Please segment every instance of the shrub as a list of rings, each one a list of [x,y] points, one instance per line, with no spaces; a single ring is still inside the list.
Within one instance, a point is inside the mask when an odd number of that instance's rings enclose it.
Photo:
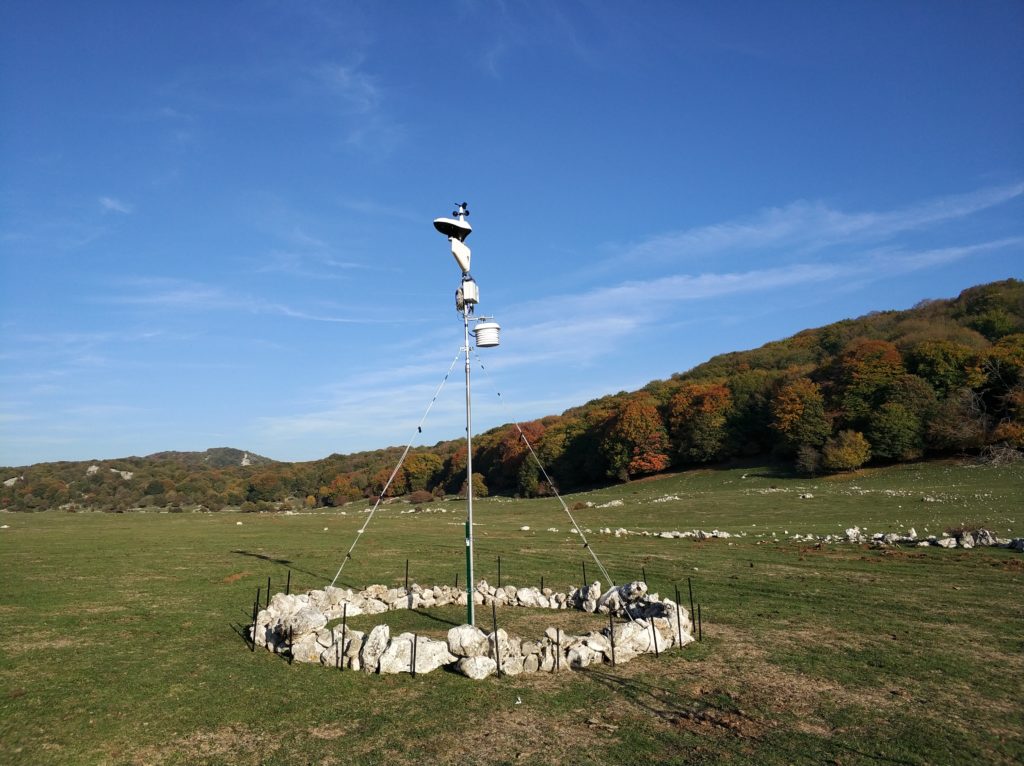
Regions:
[[[822,450],[822,464],[829,471],[849,471],[854,470],[864,464],[869,459],[871,452],[871,446],[865,437],[859,432],[845,429],[834,437],[827,440]]]
[[[408,495],[406,499],[412,504],[417,505],[428,503],[434,499],[432,493],[425,490],[416,490]]]

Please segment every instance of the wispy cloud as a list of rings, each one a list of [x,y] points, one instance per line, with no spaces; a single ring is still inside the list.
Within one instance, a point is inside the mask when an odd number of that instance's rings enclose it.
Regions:
[[[133,206],[125,202],[109,196],[100,196],[99,202],[103,210],[107,212],[112,212],[122,214],[129,214],[133,212]]]
[[[343,109],[359,114],[367,114],[377,109],[381,103],[381,91],[374,78],[356,65],[343,65],[335,63],[328,63],[320,66],[315,70],[315,74],[330,93],[336,96]]]
[[[362,315],[342,315],[295,308],[285,303],[227,290],[218,286],[167,278],[138,278],[120,280],[120,285],[129,288],[117,294],[110,294],[97,300],[108,303],[158,310],[182,310],[211,312],[224,311],[279,315],[291,318],[318,322],[351,324],[383,324],[399,322],[399,319],[389,319],[383,314],[378,317]]]
[[[798,201],[784,207],[767,209],[748,219],[732,221],[657,235],[626,247],[624,256],[631,261],[664,262],[720,256],[742,251],[761,250],[784,247],[808,252],[842,244],[884,241],[904,232],[923,229],[966,217],[1024,195],[1024,183],[1016,183],[928,201],[893,211],[845,212],[819,202]]]
[[[385,217],[398,219],[421,225],[429,216],[409,210],[367,199],[356,199],[346,198],[338,201],[341,206],[351,211],[364,215],[376,217]]]

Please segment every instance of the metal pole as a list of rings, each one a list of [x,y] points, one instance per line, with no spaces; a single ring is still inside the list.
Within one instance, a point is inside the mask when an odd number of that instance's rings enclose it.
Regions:
[[[466,413],[467,457],[467,501],[466,546],[467,598],[467,621],[469,625],[475,625],[473,590],[475,581],[473,567],[473,518],[472,449],[471,392],[470,372],[471,368],[469,333],[469,315],[470,307],[468,303],[463,309],[465,351]]]

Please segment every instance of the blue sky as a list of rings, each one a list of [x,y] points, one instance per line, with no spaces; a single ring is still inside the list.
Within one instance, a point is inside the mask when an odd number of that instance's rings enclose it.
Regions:
[[[810,326],[953,294],[974,284],[1023,274],[1024,226],[1024,5],[1019,2],[680,3],[4,2],[0,8],[0,465],[87,459],[231,445],[286,461],[406,443],[461,343],[461,322],[452,304],[460,273],[431,221],[462,199],[470,201],[474,274],[482,291],[481,309],[503,324],[502,347],[480,351],[489,374],[475,377],[475,430],[548,414],[690,368],[717,353],[754,347]],[[461,375],[453,375],[416,442],[456,438],[463,430]]]

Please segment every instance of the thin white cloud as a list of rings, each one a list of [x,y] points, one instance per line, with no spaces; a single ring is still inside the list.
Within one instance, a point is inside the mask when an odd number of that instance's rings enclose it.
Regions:
[[[260,297],[231,292],[219,287],[200,283],[172,279],[142,278],[121,281],[131,289],[116,295],[109,295],[100,300],[109,303],[161,310],[220,311],[246,312],[252,314],[274,314],[291,318],[319,322],[351,324],[375,324],[400,322],[399,319],[376,318],[367,316],[344,316],[327,313],[319,313],[295,308],[283,303],[271,301]]]
[[[331,63],[320,66],[316,71],[316,76],[329,91],[337,97],[344,109],[360,114],[365,114],[376,110],[380,105],[382,99],[380,89],[374,78],[355,65],[344,65]]]
[[[122,214],[129,214],[133,212],[133,206],[125,202],[109,196],[100,196],[99,202],[104,211]]]
[[[388,217],[402,220],[417,224],[421,224],[430,217],[417,212],[378,202],[373,200],[344,198],[339,200],[339,204],[344,208],[363,215],[375,217]]]
[[[901,233],[930,227],[965,217],[1024,195],[1024,182],[935,199],[894,211],[849,213],[834,209],[820,202],[798,201],[780,208],[770,208],[750,218],[657,235],[625,248],[625,257],[631,261],[664,262],[724,255],[744,251],[764,250],[782,247],[816,250],[845,243],[883,241]]]

